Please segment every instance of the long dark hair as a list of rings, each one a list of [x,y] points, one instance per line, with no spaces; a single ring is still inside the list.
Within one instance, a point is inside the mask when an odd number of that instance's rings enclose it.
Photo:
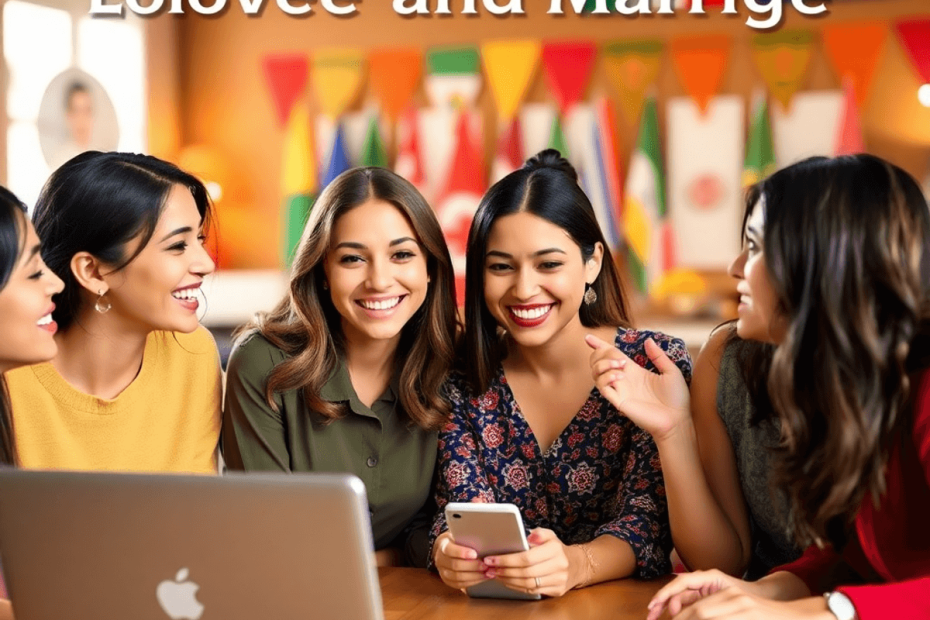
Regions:
[[[6,286],[24,250],[26,235],[26,206],[6,188],[0,186],[0,291]],[[0,464],[11,465],[16,463],[16,453],[13,439],[11,410],[5,378],[0,373]]]
[[[451,407],[442,394],[442,387],[454,360],[454,341],[459,327],[454,302],[454,274],[450,255],[436,216],[419,192],[408,181],[384,168],[368,167],[346,171],[329,184],[315,204],[296,252],[287,296],[269,313],[258,316],[237,333],[244,336],[255,330],[291,356],[269,372],[265,388],[267,403],[276,410],[275,393],[301,388],[307,407],[330,422],[345,415],[344,407],[321,398],[321,389],[338,364],[345,346],[340,317],[324,287],[324,263],[335,224],[339,217],[370,200],[380,200],[393,205],[406,216],[426,253],[430,282],[424,302],[402,329],[395,358],[403,363],[400,373],[400,402],[413,424],[428,430],[436,430],[446,421]]]
[[[33,219],[37,234],[42,241],[42,256],[46,264],[65,284],[64,291],[56,297],[56,307],[53,317],[63,332],[69,328],[81,309],[82,288],[71,271],[70,261],[77,252],[87,252],[118,271],[134,260],[150,240],[173,186],[180,185],[189,188],[202,219],[204,230],[208,229],[213,211],[205,187],[201,181],[172,164],[148,155],[126,153],[89,151],[72,158],[55,171],[46,183],[37,202]],[[133,252],[127,252],[127,242],[141,235],[141,241]]]
[[[496,321],[484,302],[485,266],[488,239],[495,221],[502,216],[519,212],[529,212],[563,229],[580,248],[584,263],[590,259],[598,242],[604,247],[604,253],[600,274],[591,286],[597,295],[597,301],[591,305],[583,304],[579,311],[581,323],[586,327],[613,326],[630,326],[630,321],[626,298],[612,257],[589,200],[577,183],[577,173],[556,149],[546,149],[528,160],[522,168],[506,176],[491,187],[482,199],[471,225],[467,245],[464,355],[469,383],[479,392],[485,391],[505,354],[505,342],[498,334]]]
[[[791,507],[790,525],[800,545],[824,538],[842,549],[859,508],[868,492],[876,503],[886,488],[884,470],[891,449],[909,424],[914,373],[928,366],[927,337],[930,325],[930,215],[927,202],[915,180],[904,171],[874,156],[860,155],[832,159],[812,158],[786,168],[757,185],[748,194],[747,211],[761,199],[765,207],[763,250],[766,264],[777,298],[777,312],[788,324],[785,335],[772,354],[766,389],[781,426],[781,445],[775,461],[773,484],[787,492]]]

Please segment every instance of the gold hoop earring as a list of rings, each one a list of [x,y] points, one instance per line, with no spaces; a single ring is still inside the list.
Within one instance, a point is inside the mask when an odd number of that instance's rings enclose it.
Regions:
[[[588,283],[583,299],[584,303],[589,306],[593,304],[597,301],[597,294],[592,285]]]
[[[104,314],[110,310],[112,306],[109,300],[105,298],[105,291],[102,289],[98,292],[99,296],[94,307],[97,312],[101,314]]]

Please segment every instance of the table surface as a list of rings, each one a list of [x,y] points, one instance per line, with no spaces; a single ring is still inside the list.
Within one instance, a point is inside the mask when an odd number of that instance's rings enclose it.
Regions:
[[[434,574],[422,569],[400,568],[379,568],[385,620],[455,620],[461,618],[473,619],[514,620],[528,619],[539,620],[623,620],[644,619],[647,614],[647,605],[655,592],[670,581],[671,577],[648,581],[624,580],[609,582],[570,592],[562,597],[537,601],[512,601],[485,599],[473,599],[447,586]]]

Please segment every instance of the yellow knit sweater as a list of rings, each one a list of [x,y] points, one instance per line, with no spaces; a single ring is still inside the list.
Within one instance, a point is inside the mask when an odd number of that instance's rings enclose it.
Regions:
[[[216,346],[209,332],[203,327],[191,334],[155,332],[148,335],[141,370],[131,384],[113,400],[102,399],[79,391],[64,380],[49,362],[6,372],[12,409],[14,438],[20,466],[24,468],[48,469],[210,473],[216,471],[216,451],[220,430],[220,366]]]

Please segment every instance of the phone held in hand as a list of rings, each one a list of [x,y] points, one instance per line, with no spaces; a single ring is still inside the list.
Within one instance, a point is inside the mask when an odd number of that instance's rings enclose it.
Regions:
[[[515,505],[507,503],[453,503],[446,504],[445,514],[450,533],[455,543],[475,550],[478,554],[479,559],[492,555],[501,555],[529,550],[520,510]],[[542,595],[528,593],[509,588],[497,579],[492,579],[467,588],[468,595],[475,598],[487,598],[529,600],[539,600]]]

